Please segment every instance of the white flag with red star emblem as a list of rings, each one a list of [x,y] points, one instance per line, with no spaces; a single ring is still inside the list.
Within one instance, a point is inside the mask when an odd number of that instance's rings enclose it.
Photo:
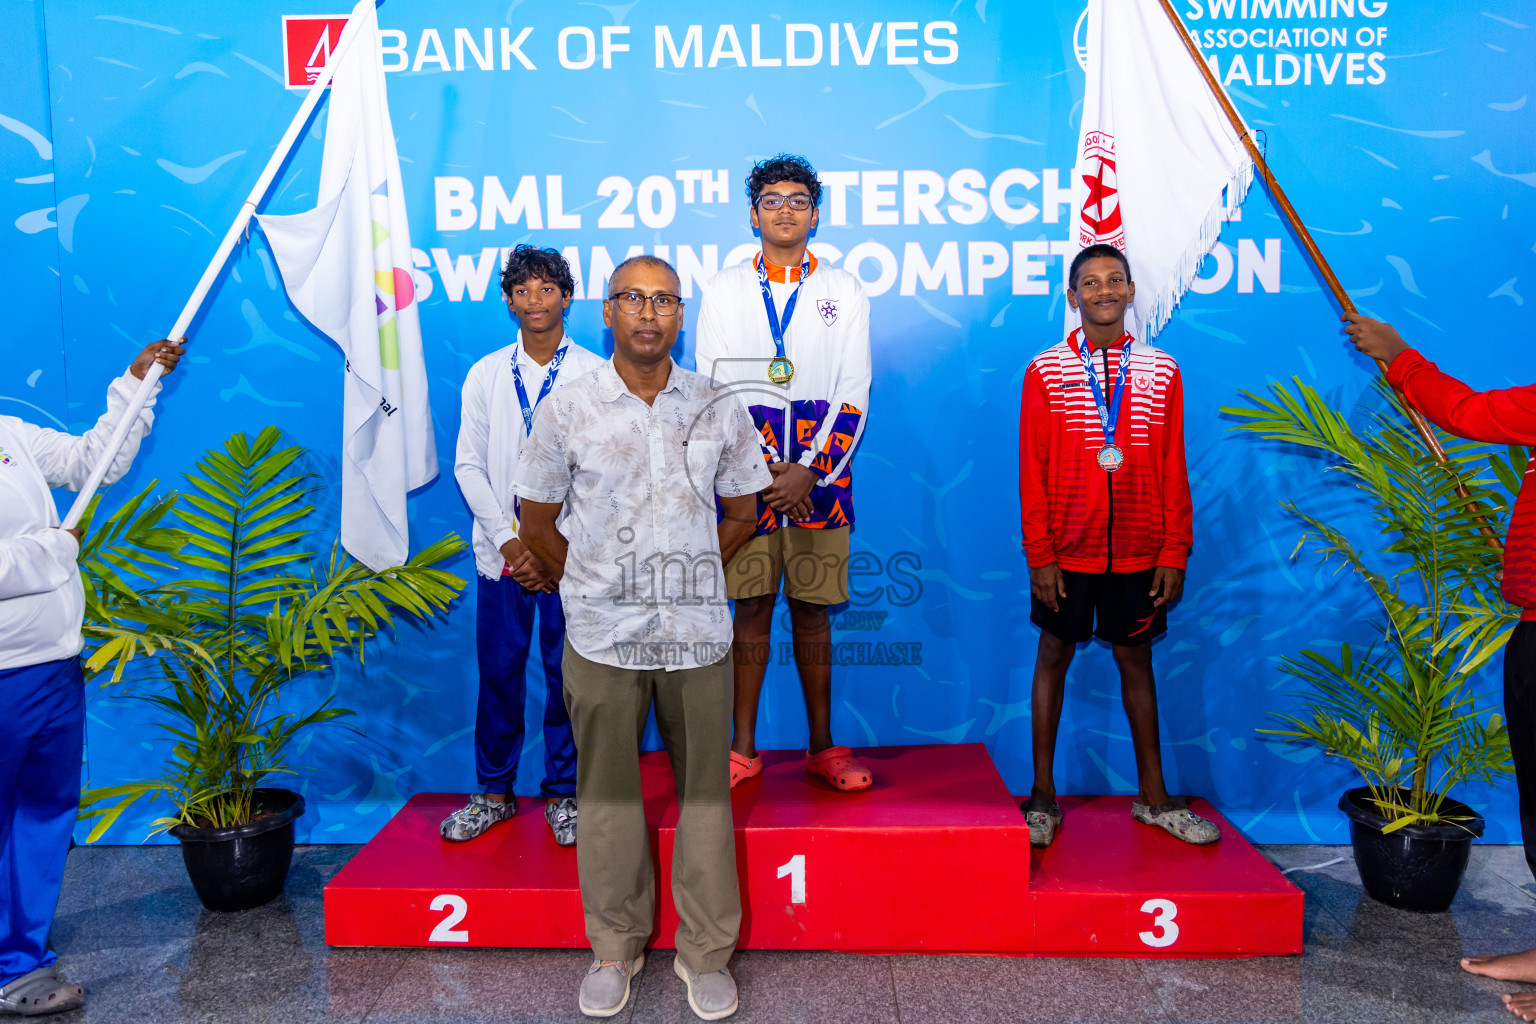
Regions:
[[[1136,287],[1133,319],[1144,341],[1162,329],[1218,240],[1221,224],[1239,206],[1251,183],[1255,166],[1158,0],[1089,0],[1087,11],[1087,74],[1076,168],[1077,238],[1079,249],[1102,241],[1127,253]]]
[[[350,17],[364,20],[355,41],[339,60],[330,92],[317,205],[312,211],[287,216],[257,215],[292,302],[303,315],[338,344],[348,360],[344,380],[341,543],[352,556],[376,572],[405,563],[408,557],[407,493],[437,476],[437,460],[411,266],[411,249],[398,157],[388,110],[384,74],[380,64],[375,0],[360,0]]]

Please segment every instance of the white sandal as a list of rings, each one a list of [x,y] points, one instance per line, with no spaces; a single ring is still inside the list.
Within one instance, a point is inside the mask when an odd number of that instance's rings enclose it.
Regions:
[[[67,981],[55,965],[32,971],[0,989],[0,1014],[35,1016],[63,1012],[81,1007],[85,1000],[83,987]]]

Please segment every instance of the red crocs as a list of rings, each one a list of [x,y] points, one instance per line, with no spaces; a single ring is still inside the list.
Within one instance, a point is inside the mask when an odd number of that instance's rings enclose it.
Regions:
[[[868,768],[854,756],[850,748],[843,746],[834,746],[814,755],[807,751],[805,771],[823,778],[836,789],[849,792],[869,789],[872,785],[872,776]]]
[[[763,759],[761,754],[753,758],[746,758],[732,749],[729,753],[730,773],[730,788],[734,789],[740,782],[761,774],[763,770]]]

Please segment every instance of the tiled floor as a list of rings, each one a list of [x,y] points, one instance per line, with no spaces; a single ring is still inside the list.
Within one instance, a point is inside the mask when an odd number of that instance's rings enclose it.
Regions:
[[[1463,953],[1536,947],[1536,889],[1518,847],[1479,847],[1455,905],[1446,915],[1417,915],[1391,910],[1364,897],[1350,860],[1289,875],[1308,892],[1303,958],[1162,961],[850,955],[761,951],[740,953],[732,963],[743,993],[737,1021],[813,1024],[1094,1021],[1266,1022],[1271,1021],[1427,1022],[1512,1021],[1497,998],[1512,987],[1466,975],[1456,964]],[[574,994],[588,960],[584,951],[420,950],[329,950],[323,943],[321,888],[355,851],[354,847],[300,847],[284,898],[239,916],[210,913],[199,907],[174,847],[78,849],[72,852],[53,940],[68,973],[88,987],[88,1007],[57,1022],[151,1022],[515,1022],[579,1021]],[[691,1016],[665,951],[646,969],[620,1022],[691,1022]],[[1281,868],[1304,867],[1346,856],[1348,849],[1310,846],[1264,849]]]

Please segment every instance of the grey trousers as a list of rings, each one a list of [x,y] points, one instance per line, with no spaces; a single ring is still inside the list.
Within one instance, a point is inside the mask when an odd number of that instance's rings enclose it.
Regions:
[[[622,669],[590,661],[574,650],[567,639],[563,659],[564,691],[578,753],[576,792],[579,808],[578,872],[587,935],[597,960],[632,960],[642,952],[655,924],[655,877],[644,813],[638,762],[640,744],[650,708],[654,702],[658,727],[675,775],[680,806],[672,866],[673,899],[681,920],[674,941],[685,966],[700,974],[723,969],[735,950],[741,919],[729,781],[733,681],[731,656],[705,667],[672,671]]]

